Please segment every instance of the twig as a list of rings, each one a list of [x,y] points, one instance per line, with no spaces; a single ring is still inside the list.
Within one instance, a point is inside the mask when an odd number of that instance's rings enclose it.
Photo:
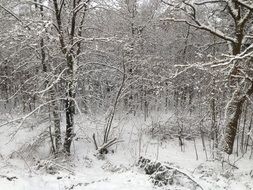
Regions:
[[[96,150],[98,150],[98,147],[95,136],[95,134],[94,132],[92,136]]]

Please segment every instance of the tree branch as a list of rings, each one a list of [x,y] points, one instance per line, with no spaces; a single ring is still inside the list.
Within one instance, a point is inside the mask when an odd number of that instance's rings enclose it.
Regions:
[[[182,19],[168,18],[164,18],[166,19],[162,19],[162,21],[168,21],[177,22],[181,22],[189,25],[197,29],[205,30],[206,31],[226,41],[233,42],[231,43],[235,43],[237,42],[236,39],[233,38],[225,35],[224,33],[220,31],[207,26],[202,24],[195,20],[193,21],[197,24],[194,24],[186,20]]]
[[[250,10],[253,10],[253,4],[249,4],[249,2],[244,0],[237,0],[238,3],[243,6]]]

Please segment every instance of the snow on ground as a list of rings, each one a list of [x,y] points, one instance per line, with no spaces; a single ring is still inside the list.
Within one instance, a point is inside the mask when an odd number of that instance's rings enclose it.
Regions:
[[[103,127],[103,120],[81,117],[77,119],[77,135],[72,147],[73,153],[69,159],[61,158],[55,159],[51,157],[48,152],[48,148],[41,143],[39,137],[43,135],[49,125],[44,123],[36,127],[30,119],[18,132],[11,142],[10,138],[15,130],[15,128],[6,126],[0,128],[0,153],[1,157],[0,166],[0,190],[68,190],[72,189],[77,190],[147,190],[159,189],[184,190],[176,185],[164,187],[154,187],[149,177],[141,169],[136,167],[135,164],[140,155],[150,159],[155,160],[172,165],[187,173],[192,177],[207,190],[253,190],[253,161],[248,159],[249,155],[244,155],[244,157],[239,159],[235,156],[231,156],[230,162],[236,161],[235,165],[240,169],[231,168],[225,163],[222,168],[222,163],[215,161],[206,161],[206,156],[200,140],[196,140],[199,160],[196,160],[193,141],[185,141],[185,146],[182,152],[176,138],[165,142],[158,139],[151,139],[150,136],[143,135],[143,130],[148,125],[141,119],[132,119],[118,118],[115,127],[114,134],[120,136],[124,141],[114,147],[114,153],[110,152],[104,160],[99,160],[94,156],[95,152],[90,132],[97,131],[97,136]],[[208,141],[206,141],[208,160],[212,158],[209,148]],[[34,149],[30,144],[37,145]]]

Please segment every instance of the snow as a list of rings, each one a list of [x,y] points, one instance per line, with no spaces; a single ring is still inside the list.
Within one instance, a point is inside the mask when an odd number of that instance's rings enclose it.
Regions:
[[[148,181],[148,177],[144,175],[141,175],[137,172],[130,172],[130,171],[119,174],[101,173],[97,172],[95,174],[93,169],[89,169],[84,171],[87,174],[78,174],[69,177],[67,174],[61,173],[61,176],[65,176],[61,179],[57,179],[57,176],[53,175],[37,175],[33,174],[30,176],[20,171],[16,171],[12,173],[18,176],[18,180],[13,181],[9,181],[5,179],[0,179],[1,189],[22,190],[40,190],[45,189],[49,190],[62,189],[70,188],[72,185],[76,185],[75,190],[84,188],[88,190],[104,190],[133,189],[148,190],[153,188],[152,184]],[[8,175],[12,175],[9,172]]]
[[[2,138],[0,138],[0,154],[3,158],[0,162],[0,189],[17,190],[68,190],[68,189],[81,190],[143,190],[164,189],[164,187],[154,187],[148,175],[135,165],[139,155],[168,164],[185,172],[192,177],[207,190],[249,190],[253,189],[253,181],[250,173],[253,168],[253,162],[246,155],[238,160],[235,155],[230,158],[231,163],[238,161],[234,164],[240,169],[232,169],[224,164],[223,169],[221,162],[211,160],[211,153],[208,147],[207,152],[209,161],[206,161],[206,157],[200,139],[196,139],[196,143],[199,157],[196,161],[193,141],[185,141],[184,151],[182,151],[178,143],[177,139],[171,139],[165,142],[158,139],[152,139],[147,135],[141,135],[138,133],[143,132],[144,127],[151,123],[150,121],[144,122],[142,118],[125,118],[117,117],[114,125],[119,127],[114,134],[120,134],[121,139],[126,140],[114,147],[115,152],[107,154],[105,160],[99,160],[94,156],[95,152],[93,143],[89,138],[96,127],[98,131],[102,125],[102,119],[93,120],[82,117],[78,117],[76,130],[78,139],[74,141],[72,149],[73,153],[69,158],[53,158],[48,151],[48,147],[41,147],[30,154],[26,153],[27,149],[24,148],[24,144],[28,144],[34,141],[42,131],[47,128],[47,124],[42,124],[32,129],[30,127],[32,119],[25,123],[26,127],[24,127],[20,130],[12,141],[6,144],[9,140],[9,135],[15,130],[6,126],[0,128],[0,133]],[[165,119],[172,116],[168,113],[166,117],[160,116],[152,117],[151,121]],[[185,190],[175,184],[166,188],[172,190]],[[10,181],[6,178],[1,176],[14,177],[18,178]],[[209,147],[207,140],[205,145]]]

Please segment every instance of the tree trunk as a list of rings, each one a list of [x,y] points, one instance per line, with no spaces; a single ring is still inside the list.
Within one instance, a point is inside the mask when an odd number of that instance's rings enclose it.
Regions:
[[[71,55],[67,55],[68,69],[67,89],[66,96],[65,105],[66,123],[66,131],[64,145],[64,151],[68,154],[70,154],[70,149],[73,137],[74,137],[74,132],[73,134],[74,128],[74,123],[75,105],[75,100],[74,102],[75,94],[75,81],[74,76],[75,74],[74,67],[75,69],[74,64],[75,64],[72,56]]]
[[[242,154],[244,154],[244,146],[245,132],[247,118],[248,104],[247,100],[246,103],[246,105],[244,111],[244,116],[243,127],[242,131],[241,140],[240,149]]]
[[[66,121],[66,131],[64,145],[64,149],[67,154],[71,153],[70,152],[70,149],[72,141],[74,134],[73,135],[74,119],[74,110],[75,106],[74,105],[74,101],[71,99],[67,98],[65,101],[65,105]],[[69,91],[71,91],[70,89]]]
[[[249,143],[250,134],[251,131],[253,118],[253,114],[252,112],[250,119],[251,117],[248,129],[248,133],[249,133],[247,136],[246,143],[245,142],[246,146],[245,144],[246,148],[245,152],[247,152],[248,147]]]
[[[251,95],[253,91],[253,81],[250,81],[251,85],[247,91],[246,92],[246,93],[241,92],[240,85],[238,88],[233,94],[233,95],[228,105],[226,112],[227,119],[226,123],[225,138],[225,144],[223,145],[223,149],[228,155],[232,154],[233,150],[233,146],[238,126],[238,122],[240,118],[242,113],[242,109],[243,105],[247,98],[247,97]],[[242,16],[240,11],[239,11],[241,7],[240,7],[238,3],[235,3],[235,7],[238,11],[238,15],[237,16],[234,20],[235,20],[235,24],[236,36],[237,42],[236,42],[232,44],[233,48],[232,55],[236,55],[240,54],[242,47],[244,36],[244,28],[246,23],[249,18],[249,16],[245,17],[241,23],[241,20]],[[236,66],[232,74],[236,74],[238,72],[238,68]],[[233,15],[232,11],[230,15]]]
[[[224,144],[223,148],[224,152],[225,152],[230,155],[233,151],[233,147],[235,138],[237,132],[238,122],[240,118],[242,111],[242,109],[243,105],[247,98],[248,97],[253,93],[253,82],[251,82],[251,86],[250,87],[244,95],[241,94],[240,89],[237,89],[234,93],[232,98],[228,104],[228,106],[226,112],[227,119],[226,126]]]
[[[54,126],[54,132],[55,146],[55,150],[57,154],[61,148],[62,143],[61,138],[61,133],[60,116],[59,111],[58,102],[54,101],[52,101],[51,105],[52,107],[52,111]],[[51,100],[56,100],[55,99],[55,93],[54,89],[51,89],[50,92]]]

